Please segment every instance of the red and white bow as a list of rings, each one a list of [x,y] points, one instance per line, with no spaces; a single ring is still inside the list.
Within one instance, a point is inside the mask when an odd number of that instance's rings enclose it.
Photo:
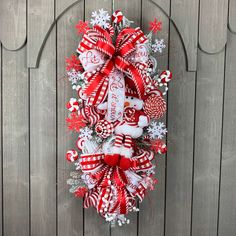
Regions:
[[[108,213],[112,213],[127,214],[130,209],[135,205],[134,197],[136,196],[142,201],[145,195],[146,190],[148,187],[143,178],[135,173],[137,171],[146,171],[153,168],[151,161],[154,155],[151,153],[143,150],[139,150],[139,155],[135,157],[136,162],[136,166],[127,170],[123,170],[118,166],[109,166],[104,160],[104,154],[85,154],[81,155],[81,160],[80,164],[83,172],[86,177],[84,178],[90,189],[90,190],[86,195],[84,204],[86,208],[92,205],[96,208],[99,213],[103,214]]]
[[[113,43],[111,35],[104,29],[97,25],[85,33],[82,40],[79,45],[77,50],[80,54],[79,58],[85,70],[85,76],[87,79],[88,83],[82,92],[89,98],[89,105],[97,105],[104,101],[107,95],[107,92],[112,83],[113,89],[117,86],[117,91],[122,92],[124,97],[124,75],[128,77],[133,81],[139,97],[142,98],[145,92],[145,84],[144,77],[136,65],[137,62],[145,63],[148,59],[148,51],[146,45],[147,38],[141,30],[140,28],[132,29],[134,28],[126,28],[120,31],[114,44]],[[120,114],[117,114],[114,119],[118,119]],[[123,101],[117,101],[119,106]],[[115,75],[112,76],[113,73],[117,73]],[[115,79],[119,76],[119,80]]]

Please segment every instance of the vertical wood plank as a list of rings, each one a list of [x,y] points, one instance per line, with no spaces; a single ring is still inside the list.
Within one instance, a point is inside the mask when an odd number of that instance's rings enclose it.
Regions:
[[[84,235],[87,236],[100,236],[100,235],[104,236],[108,236],[110,233],[110,228],[108,223],[100,216],[99,216],[94,208],[84,209]],[[102,8],[108,11],[111,15],[112,9],[112,0],[86,0],[85,3],[85,19],[88,20],[92,17],[91,16],[92,11],[97,10]]]
[[[188,57],[188,68],[186,68],[190,71],[196,71],[197,67],[197,57],[198,35],[198,8],[199,0],[175,0],[171,2],[171,16],[178,28],[183,39],[186,48],[186,52]]]
[[[30,69],[30,140],[31,148],[30,147],[31,164],[31,235],[38,236],[43,236],[47,235],[54,236],[57,232],[57,209],[56,186],[56,174],[57,170],[56,159],[57,150],[56,137],[56,130],[57,126],[56,119],[56,46],[55,28],[47,40],[38,69]]]
[[[22,235],[29,235],[29,115],[28,111],[29,107],[28,100],[28,75],[25,63],[26,48],[21,49],[21,50],[13,52],[3,49],[2,74],[2,100],[3,136],[4,137],[3,144],[3,206],[4,210],[3,213],[4,235],[9,235],[13,236]]]
[[[236,155],[235,157],[236,149],[236,93],[235,95],[236,87],[236,82],[235,78],[236,70],[235,64],[236,46],[236,36],[228,31],[228,40],[226,54],[226,61],[225,86],[224,109],[223,129],[222,152],[222,164],[221,175],[220,198],[219,225],[219,236],[234,236],[236,231],[236,208],[235,210],[236,202]]]
[[[78,4],[76,5],[81,6],[81,3],[79,2],[83,2],[84,4],[84,0],[56,0],[56,16],[59,16],[63,11],[76,2],[78,2]]]
[[[194,110],[195,78],[195,72],[186,72],[185,57],[183,48],[179,36],[171,23],[170,30],[170,58],[169,56],[170,69],[173,74],[173,80],[171,81],[168,96],[168,134],[167,138],[168,142],[166,185],[166,212],[165,235],[170,236],[174,235],[177,236],[190,236],[191,218],[192,177],[193,153],[193,140],[194,135],[193,131],[194,123]]]
[[[209,53],[213,53],[220,52],[224,47],[226,43],[227,39],[227,28],[228,4],[228,0],[203,0],[205,1],[200,1],[200,13],[199,18],[200,16],[199,27],[199,40],[200,48],[205,52]]]
[[[28,26],[27,31],[27,66],[32,68],[36,67],[37,58],[39,53],[40,53],[40,48],[46,35],[46,34],[50,27],[54,19],[54,0],[28,0],[28,13],[27,22]]]
[[[0,36],[0,41],[2,41],[3,46],[8,49],[11,50],[16,50],[20,48],[25,44],[26,38],[26,0],[17,0],[19,1],[11,0],[1,0],[0,3],[0,29],[1,27]]]
[[[183,47],[180,40],[179,35],[171,24],[170,33],[170,67],[174,78],[170,85],[170,89],[168,97],[168,142],[167,165],[166,198],[166,224],[165,231],[167,236],[176,235],[190,235],[191,227],[191,214],[192,192],[192,176],[193,154],[194,127],[195,77],[195,72],[186,72],[186,61]],[[171,1],[171,16],[174,20],[183,38],[187,52],[188,60],[189,65],[187,69],[190,71],[196,69],[197,47],[197,37],[198,1],[176,1]]]
[[[229,27],[232,32],[236,33],[236,1],[234,0],[229,0]]]
[[[2,182],[3,178],[2,180],[2,163],[3,159],[2,152],[3,152],[2,145],[3,138],[2,133],[2,46],[0,43],[0,92],[1,90],[0,99],[0,132],[0,203],[1,207],[3,206],[2,203],[2,188],[3,190]],[[3,209],[1,209],[0,214],[0,236],[2,236],[3,232],[3,220],[2,216],[3,212]]]
[[[114,3],[113,7],[114,11],[117,10],[121,10],[124,15],[125,16],[130,20],[134,21],[134,23],[130,26],[135,27],[136,27],[140,26],[141,22],[141,0],[129,0],[131,1],[116,0]],[[130,224],[123,227],[119,227],[117,224],[116,226],[111,228],[111,235],[113,236],[117,236],[125,234],[132,236],[136,236],[137,234],[138,217],[138,213],[132,212],[126,217],[130,220]]]
[[[65,119],[68,115],[68,112],[65,107],[65,104],[69,101],[70,97],[77,96],[72,90],[70,84],[67,79],[65,79],[66,72],[65,67],[65,57],[68,57],[75,52],[78,45],[78,37],[76,41],[76,31],[74,26],[79,19],[83,20],[84,16],[84,0],[81,3],[75,6],[62,16],[57,23],[57,85],[58,123],[57,127],[58,131],[58,141],[57,139],[58,147],[58,236],[63,236],[67,235],[72,236],[76,236],[83,235],[83,206],[82,201],[70,194],[68,186],[66,185],[66,181],[69,177],[70,171],[75,169],[73,165],[65,160],[65,154],[68,149],[76,147],[75,146],[76,137],[71,135],[68,131],[65,123]],[[57,13],[65,4],[69,5],[69,1],[66,1],[57,1]]]
[[[224,71],[224,50],[220,53],[212,55],[207,54],[199,50],[198,69],[196,92],[196,111],[195,134],[194,184],[193,189],[193,206],[192,229],[192,236],[213,236],[217,235],[218,207],[219,183],[221,147],[222,110]]]
[[[154,191],[150,191],[147,195],[144,201],[140,204],[139,221],[139,232],[138,230],[140,236],[149,235],[153,235],[160,236],[164,235],[165,201],[165,166],[166,160],[165,156],[156,156],[156,177],[158,180],[158,184]],[[162,30],[152,37],[155,38],[163,39],[166,45],[166,49],[164,49],[162,54],[158,53],[155,54],[158,64],[158,69],[162,70],[167,69],[168,65],[168,51],[169,23],[169,19],[163,14],[161,10],[157,7],[150,1],[142,1],[142,27],[145,33],[148,33],[149,23],[151,21],[155,18],[162,22]],[[165,10],[165,12],[169,13],[170,1],[156,0],[155,2]],[[167,97],[164,98],[167,99]]]

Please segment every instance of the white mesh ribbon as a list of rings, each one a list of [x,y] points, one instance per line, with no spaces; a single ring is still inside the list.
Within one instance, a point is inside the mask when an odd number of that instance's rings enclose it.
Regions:
[[[105,62],[104,54],[103,54],[96,50],[92,49],[90,50],[88,50],[79,55],[79,58],[83,67],[85,71],[89,71],[96,70],[98,66],[103,65]]]

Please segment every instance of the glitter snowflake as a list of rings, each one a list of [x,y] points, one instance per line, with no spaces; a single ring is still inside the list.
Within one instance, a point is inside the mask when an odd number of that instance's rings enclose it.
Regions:
[[[163,122],[159,122],[159,123],[155,121],[152,121],[147,129],[148,132],[151,139],[157,139],[155,138],[161,139],[166,135],[167,131],[166,127],[165,129],[165,124]]]
[[[85,32],[86,34],[86,32],[89,28],[89,24],[86,20],[85,22],[81,20],[78,20],[80,21],[76,24],[75,28],[77,29],[77,34],[79,35],[83,35]]]
[[[89,129],[91,128],[86,127],[82,129],[80,129],[80,133],[79,137],[82,138],[91,139],[92,137],[93,130]]]
[[[162,22],[157,21],[156,17],[153,22],[149,22],[149,30],[153,32],[154,33],[156,33],[161,30]]]
[[[84,80],[83,74],[80,73],[73,69],[72,70],[67,72],[68,78],[72,85],[73,84],[77,84],[79,82],[85,81]]]
[[[164,43],[164,39],[159,39],[161,40],[155,39],[155,43],[153,44],[152,44],[151,48],[152,46],[152,51],[155,52],[157,52],[162,53],[163,49],[167,47],[166,46]]]
[[[76,113],[72,113],[69,117],[66,118],[66,121],[68,129],[72,131],[79,132],[80,132],[80,129],[86,125],[83,121],[83,119],[82,115],[77,115]]]
[[[80,61],[76,55],[71,55],[71,57],[70,58],[66,58],[66,70],[69,71],[73,69],[76,71],[78,71],[82,70],[82,66]]]
[[[108,22],[106,22],[110,20],[110,16],[107,11],[103,10],[104,9],[99,9],[97,13],[97,11],[92,12],[92,18],[90,22],[92,26],[97,25],[98,25],[104,28],[105,29],[109,27],[109,23]]]

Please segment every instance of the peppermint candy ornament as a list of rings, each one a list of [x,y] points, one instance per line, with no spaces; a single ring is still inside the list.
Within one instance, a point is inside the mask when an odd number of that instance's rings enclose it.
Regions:
[[[66,104],[68,105],[66,105],[68,110],[72,112],[75,112],[79,110],[79,104],[77,100],[78,99],[72,98],[70,98],[70,101]]]
[[[171,82],[172,77],[172,73],[168,70],[166,70],[162,72],[159,77],[159,82],[163,84],[167,84],[170,80]]]
[[[165,154],[167,151],[167,147],[165,143],[166,142],[161,141],[163,140],[158,139],[151,142],[151,149],[155,151],[155,153],[161,154]]]
[[[166,110],[166,103],[164,99],[159,95],[154,93],[150,95],[149,95],[147,99],[145,100],[144,105],[144,113],[152,119],[158,119],[162,117],[165,114]]]
[[[114,131],[114,127],[112,123],[106,120],[102,120],[98,121],[98,122],[95,127],[95,130],[98,136],[102,138],[106,138],[110,136],[113,132]]]
[[[112,22],[116,24],[120,23],[123,19],[123,14],[120,10],[116,10],[112,15]]]
[[[76,150],[72,149],[73,150],[68,150],[66,154],[66,158],[69,162],[73,162],[77,160],[78,158],[78,152]]]

